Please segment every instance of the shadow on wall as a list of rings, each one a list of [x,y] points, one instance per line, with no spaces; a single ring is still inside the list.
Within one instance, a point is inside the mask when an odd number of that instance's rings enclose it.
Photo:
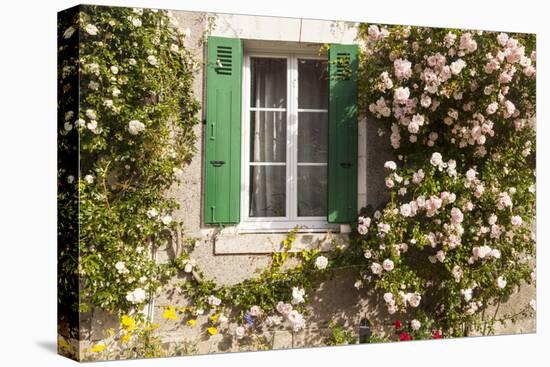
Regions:
[[[389,140],[390,134],[390,130],[384,126],[383,122],[369,116],[366,120],[366,172],[361,172],[358,174],[366,174],[366,200],[367,208],[371,208],[374,210],[381,209],[389,199],[389,195],[385,183],[385,174],[384,163],[389,160],[396,160]]]
[[[341,270],[334,278],[323,283],[319,289],[314,295],[313,302],[311,303],[312,315],[311,322],[316,323],[318,327],[322,327],[328,321],[332,320],[341,325],[347,327],[358,328],[361,319],[365,317],[370,320],[376,320],[375,326],[379,328],[384,328],[384,320],[388,319],[389,315],[384,307],[380,307],[379,296],[374,291],[374,289],[366,284],[365,288],[357,289],[353,286],[356,280],[356,273],[348,269],[346,270]]]

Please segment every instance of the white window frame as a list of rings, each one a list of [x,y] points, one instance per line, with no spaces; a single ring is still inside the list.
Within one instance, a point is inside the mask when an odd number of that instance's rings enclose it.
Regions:
[[[328,114],[328,109],[298,109],[298,59],[327,60],[327,57],[298,52],[289,52],[281,53],[269,51],[245,51],[242,90],[242,112],[241,161],[241,219],[237,229],[242,231],[255,232],[267,230],[272,231],[286,231],[298,226],[301,232],[319,232],[334,231],[339,229],[339,225],[327,222],[327,215],[315,217],[297,217],[297,172],[298,166],[328,166],[328,161],[324,163],[298,163],[297,159],[298,123],[298,112],[306,111],[315,112],[324,112]],[[250,112],[260,110],[286,111],[287,124],[286,135],[286,155],[287,159],[286,163],[272,163],[266,164],[250,163]],[[250,166],[257,165],[266,165],[273,166],[286,164],[286,217],[249,217]],[[266,108],[254,108],[250,106],[251,80],[251,58],[279,58],[287,60],[287,108],[274,109]]]

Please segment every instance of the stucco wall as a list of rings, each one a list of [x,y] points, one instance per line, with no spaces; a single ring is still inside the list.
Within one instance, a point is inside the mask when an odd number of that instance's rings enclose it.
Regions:
[[[180,254],[184,239],[191,237],[198,238],[192,256],[208,278],[214,279],[221,284],[234,284],[257,274],[269,261],[269,251],[283,239],[281,234],[248,235],[231,233],[231,229],[226,229],[216,244],[214,237],[218,230],[201,225],[202,187],[204,148],[202,143],[203,125],[195,126],[197,137],[197,155],[189,165],[184,168],[183,181],[171,189],[169,194],[177,199],[181,206],[174,216],[185,224],[172,245],[159,249],[155,254],[157,261],[162,262]],[[353,43],[355,36],[354,23],[236,15],[217,15],[202,13],[173,11],[182,31],[188,27],[191,31],[188,47],[194,50],[197,58],[204,63],[204,47],[201,42],[202,33],[207,27],[207,16],[215,16],[217,27],[213,30],[213,35],[269,40],[322,43],[329,42]],[[265,335],[274,348],[280,348],[319,345],[326,322],[333,319],[345,324],[355,331],[361,318],[368,317],[380,331],[388,327],[389,319],[385,311],[377,307],[379,301],[367,284],[364,289],[356,290],[353,286],[355,279],[346,272],[322,284],[320,290],[312,295],[313,301],[310,307],[312,318],[306,330],[295,335],[284,331],[270,331]],[[156,298],[150,303],[146,312],[152,317],[151,321],[160,324],[159,332],[167,344],[174,346],[180,344],[185,340],[198,339],[198,353],[207,353],[240,350],[233,337],[234,324],[230,324],[230,332],[205,338],[200,335],[200,324],[207,322],[207,315],[199,316],[197,328],[184,327],[183,321],[163,320],[162,313],[164,306],[185,306],[188,302],[176,289],[175,285],[189,275],[179,274],[171,283],[166,285]],[[393,157],[388,143],[389,133],[380,134],[381,123],[372,119],[361,119],[359,126],[359,162],[361,175],[359,179],[359,206],[379,207],[386,199],[385,193],[383,163]],[[83,332],[81,338],[85,344],[106,337],[105,328],[117,326],[115,317],[98,311],[82,316]],[[502,307],[506,311],[513,312],[527,303],[534,295],[534,288],[528,287]],[[533,332],[535,328],[534,320],[526,319],[517,324],[498,328],[496,333]],[[196,77],[194,85],[196,97],[203,101],[204,77],[202,73]],[[308,240],[305,235],[300,235],[297,242],[306,245],[326,235],[320,234]],[[228,242],[237,238],[242,245]]]

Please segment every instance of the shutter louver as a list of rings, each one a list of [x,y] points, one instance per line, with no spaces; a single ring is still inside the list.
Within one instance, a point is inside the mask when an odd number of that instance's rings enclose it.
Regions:
[[[240,214],[240,185],[241,103],[242,45],[240,39],[215,37],[208,37],[208,48],[206,85],[207,93],[206,97],[205,190],[204,220],[206,224],[230,224],[239,222]]]
[[[358,152],[357,113],[357,96],[358,92],[357,81],[358,49],[356,45],[346,45],[334,44],[330,46],[329,57],[329,66],[330,70],[329,87],[329,157],[328,172],[329,176],[328,199],[328,222],[333,223],[348,223],[355,222],[357,217],[357,156]]]

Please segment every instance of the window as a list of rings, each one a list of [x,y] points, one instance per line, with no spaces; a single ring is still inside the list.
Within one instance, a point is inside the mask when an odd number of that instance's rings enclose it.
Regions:
[[[326,58],[292,54],[288,55],[250,54],[245,56],[243,92],[242,179],[241,204],[241,228],[288,229],[298,224],[310,228],[325,229],[330,227],[327,220],[328,108],[328,63]]]
[[[287,54],[251,52],[243,57],[243,41],[239,39],[209,36],[208,40],[206,84],[206,115],[204,133],[204,195],[203,218],[206,225],[237,225],[238,230],[287,230],[298,225],[315,231],[338,227],[337,223],[352,223],[357,216],[357,45],[331,44],[328,59],[305,54],[289,45]]]

